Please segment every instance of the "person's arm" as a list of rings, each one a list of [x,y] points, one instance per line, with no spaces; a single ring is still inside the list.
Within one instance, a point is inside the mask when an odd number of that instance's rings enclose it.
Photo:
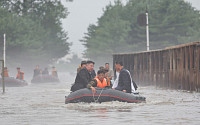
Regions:
[[[96,90],[97,89],[93,88],[97,86],[97,81],[96,80],[92,80],[87,86],[87,88],[90,88],[94,94],[95,92],[96,94]]]
[[[113,79],[114,79],[114,73],[112,69],[111,72],[111,74],[110,78],[111,76],[110,80]]]

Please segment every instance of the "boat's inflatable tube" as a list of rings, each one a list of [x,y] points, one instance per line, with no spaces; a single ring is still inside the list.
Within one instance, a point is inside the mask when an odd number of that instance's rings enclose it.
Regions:
[[[32,83],[50,83],[59,82],[59,79],[57,77],[50,75],[40,75],[42,76],[37,76],[32,79],[31,82]]]
[[[86,88],[85,89],[81,89],[71,93],[67,96],[65,96],[65,104],[70,103],[87,102],[85,103],[97,102],[102,103],[100,102],[116,101],[123,102],[134,103],[138,103],[145,102],[146,100],[146,98],[138,94],[135,94],[125,93],[121,91],[105,88],[96,88],[96,92],[94,95],[91,90]]]
[[[4,82],[6,87],[18,87],[27,86],[28,84],[26,81],[22,80],[16,79],[13,77],[4,77]],[[0,86],[2,86],[2,78],[0,78]]]

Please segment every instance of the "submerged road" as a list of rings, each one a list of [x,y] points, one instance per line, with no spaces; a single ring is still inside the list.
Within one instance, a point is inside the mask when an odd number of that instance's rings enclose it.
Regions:
[[[74,80],[76,76],[72,76],[68,73],[59,73],[60,83],[36,84],[30,84],[25,87],[7,87],[5,94],[0,93],[0,124],[3,125],[76,125],[89,125],[93,124],[100,125],[108,125],[112,124],[119,125],[119,124],[126,125],[131,125],[135,124],[142,125],[146,124],[150,125],[165,125],[169,124],[186,125],[200,125],[200,93],[183,91],[172,90],[156,88],[152,86],[139,87],[140,94],[146,97],[147,102],[138,104],[118,102],[94,103],[89,104],[85,103],[69,104],[65,104],[65,96],[69,94],[70,87]]]

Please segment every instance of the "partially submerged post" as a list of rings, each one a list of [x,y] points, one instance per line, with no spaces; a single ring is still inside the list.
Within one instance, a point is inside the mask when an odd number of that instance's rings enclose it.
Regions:
[[[4,75],[4,60],[0,60],[2,63],[2,83],[3,93],[5,93],[5,88]]]

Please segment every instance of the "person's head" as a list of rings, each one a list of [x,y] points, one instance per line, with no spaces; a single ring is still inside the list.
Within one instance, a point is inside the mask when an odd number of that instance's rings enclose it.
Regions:
[[[17,71],[20,71],[20,67],[17,67]]]
[[[105,68],[108,69],[109,69],[109,63],[105,63]]]
[[[86,68],[89,72],[93,71],[94,67],[94,64],[96,64],[92,61],[87,61]]]
[[[99,70],[103,70],[104,68],[105,67],[101,66],[100,65]]]
[[[104,77],[105,79],[105,74],[104,70],[98,70],[97,75],[97,76],[100,81],[103,81]]]
[[[120,71],[123,67],[123,62],[122,61],[119,61],[115,62],[115,67],[116,71]]]
[[[84,68],[86,66],[87,62],[88,61],[81,61],[81,68]]]

